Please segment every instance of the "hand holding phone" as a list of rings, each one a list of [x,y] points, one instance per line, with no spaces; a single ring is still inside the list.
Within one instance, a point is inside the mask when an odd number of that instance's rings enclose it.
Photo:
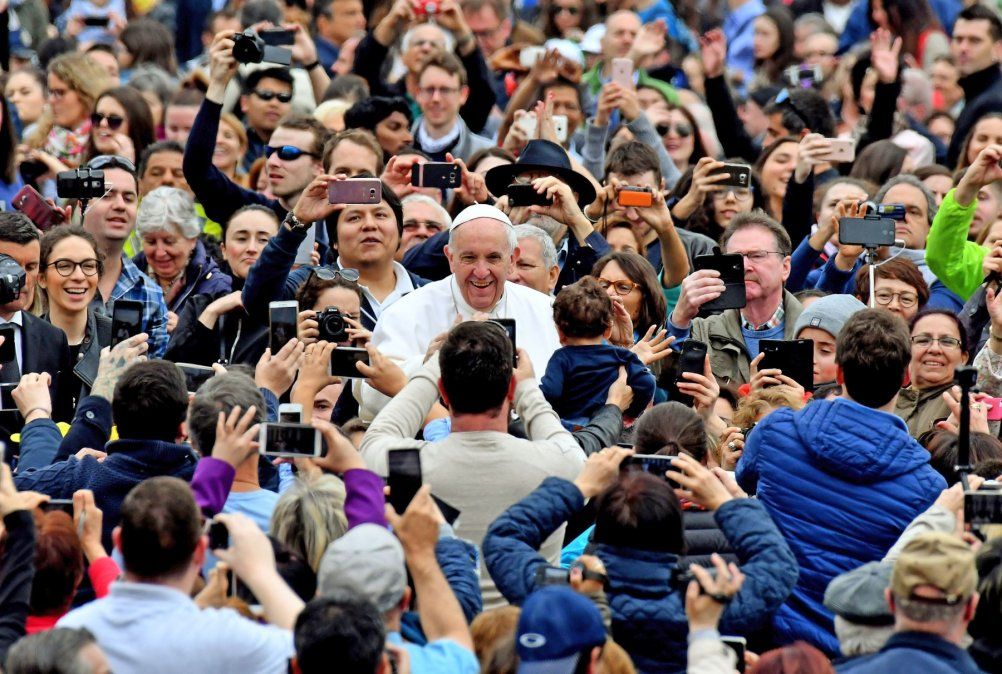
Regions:
[[[695,271],[708,270],[718,271],[720,280],[725,284],[724,292],[716,298],[702,303],[698,308],[698,315],[705,316],[713,313],[730,309],[737,309],[745,307],[747,303],[744,276],[744,260],[741,254],[722,254],[718,250],[713,254],[696,256],[693,260]]]
[[[387,484],[390,488],[389,503],[398,514],[403,514],[410,502],[420,489],[422,485],[422,473],[419,449],[399,449],[387,451],[388,471]]]
[[[330,204],[379,204],[382,199],[382,185],[379,178],[349,178],[344,180],[336,180],[329,183],[328,188],[328,199]]]
[[[139,301],[119,299],[114,302],[112,314],[112,331],[110,348],[114,349],[118,344],[142,332],[143,303]]]

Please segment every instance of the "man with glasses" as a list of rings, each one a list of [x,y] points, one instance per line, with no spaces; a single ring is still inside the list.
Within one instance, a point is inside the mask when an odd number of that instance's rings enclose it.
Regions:
[[[408,250],[422,243],[438,233],[450,230],[452,219],[444,207],[434,199],[424,194],[412,194],[407,196],[402,200],[403,216],[403,230],[401,244],[395,257],[396,261],[402,263],[404,254]]]
[[[149,355],[160,359],[165,352],[168,340],[167,327],[167,309],[161,288],[148,276],[140,271],[123,250],[135,226],[138,202],[138,183],[136,169],[132,162],[122,157],[111,155],[102,155],[91,160],[86,166],[104,171],[106,194],[102,197],[90,201],[82,220],[83,227],[95,238],[104,257],[104,271],[98,283],[98,291],[92,303],[95,309],[111,316],[116,300],[135,300],[144,304],[141,328],[149,337]]]
[[[721,246],[725,253],[743,256],[746,306],[741,309],[730,309],[709,317],[699,317],[700,307],[724,294],[725,286],[719,271],[706,269],[696,271],[682,281],[679,299],[669,318],[668,330],[676,339],[675,346],[690,338],[707,344],[712,372],[723,382],[739,385],[750,381],[750,363],[759,353],[759,342],[763,339],[793,340],[795,325],[803,309],[799,301],[783,288],[790,271],[791,241],[780,224],[760,210],[736,215],[721,237]]]
[[[249,170],[254,161],[265,153],[265,149],[281,120],[287,116],[291,110],[293,86],[292,76],[287,68],[275,67],[252,71],[245,80],[243,94],[240,99],[240,108],[243,114],[248,138],[248,149],[244,156],[243,170]]]

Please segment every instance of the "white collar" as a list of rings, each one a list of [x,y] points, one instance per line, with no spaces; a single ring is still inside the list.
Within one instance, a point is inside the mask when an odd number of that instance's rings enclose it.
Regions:
[[[23,311],[19,310],[13,314],[10,320],[4,320],[0,317],[0,323],[5,324],[14,324],[23,327],[24,319],[23,315]]]

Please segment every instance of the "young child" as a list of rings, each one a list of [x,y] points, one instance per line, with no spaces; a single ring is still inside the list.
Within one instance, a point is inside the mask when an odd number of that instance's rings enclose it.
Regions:
[[[585,277],[575,284],[564,287],[558,294],[553,304],[554,318],[562,346],[552,355],[541,382],[541,391],[569,430],[586,424],[598,409],[605,404],[609,388],[618,379],[620,367],[626,367],[628,385],[633,389],[633,401],[625,416],[635,418],[645,409],[654,396],[656,385],[655,377],[633,352],[606,342],[611,333],[614,313],[611,300],[593,277]]]

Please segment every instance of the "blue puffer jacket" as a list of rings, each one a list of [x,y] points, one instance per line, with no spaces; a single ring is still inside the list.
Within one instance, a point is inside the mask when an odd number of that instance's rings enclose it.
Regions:
[[[683,596],[671,582],[678,556],[668,553],[597,545],[594,552],[604,563],[610,580],[606,592],[612,614],[613,639],[627,651],[639,671],[645,674],[665,674],[685,671],[688,627]],[[735,550],[746,578],[743,587],[727,607],[720,623],[720,632],[731,635],[745,635],[767,625],[774,611],[785,601],[796,582],[798,572],[795,558],[762,506],[752,499],[733,499],[716,511],[715,519]],[[550,477],[521,502],[515,504],[492,523],[482,544],[486,565],[499,590],[511,603],[520,604],[534,588],[535,569],[548,563],[536,550],[551,533],[585,505],[582,494],[571,481]]]
[[[839,653],[831,613],[823,607],[823,596],[828,583],[837,575],[882,558],[910,522],[929,507],[946,486],[944,479],[929,466],[929,453],[910,436],[904,422],[896,416],[841,399],[814,402],[798,412],[783,407],[769,415],[750,434],[735,474],[744,490],[755,491],[795,553],[801,570],[796,589],[774,619],[774,636],[782,644],[804,639],[832,655]]]

